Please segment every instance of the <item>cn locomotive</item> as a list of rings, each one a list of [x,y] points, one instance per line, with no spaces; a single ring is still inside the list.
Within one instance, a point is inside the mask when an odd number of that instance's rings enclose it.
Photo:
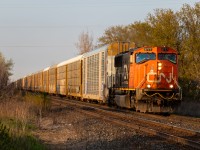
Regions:
[[[109,44],[84,54],[75,57],[53,66],[48,67],[36,73],[24,77],[16,81],[16,87],[24,90],[41,92],[50,94],[66,96],[67,97],[79,99],[83,101],[96,101],[100,103],[105,103],[125,108],[131,108],[141,112],[169,112],[173,110],[173,107],[180,103],[182,98],[181,88],[178,83],[178,60],[177,58],[178,52],[172,48],[166,47],[145,47],[135,48],[134,43],[124,42],[117,42],[115,43]]]
[[[172,111],[173,107],[177,105],[180,101],[182,99],[181,88],[178,83],[178,72],[177,51],[167,47],[142,47],[140,48],[130,49],[129,51],[119,54],[115,56],[115,70],[116,68],[115,81],[116,81],[111,91],[111,95],[113,95],[115,103],[120,106],[130,108],[134,108],[138,111],[143,112],[168,112]]]

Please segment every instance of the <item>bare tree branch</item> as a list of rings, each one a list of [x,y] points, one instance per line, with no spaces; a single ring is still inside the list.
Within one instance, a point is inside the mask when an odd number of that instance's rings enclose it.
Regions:
[[[88,52],[92,50],[94,46],[93,45],[93,36],[89,34],[88,30],[87,32],[85,32],[84,31],[80,34],[79,39],[79,40],[75,45],[79,51],[79,54],[82,54]]]

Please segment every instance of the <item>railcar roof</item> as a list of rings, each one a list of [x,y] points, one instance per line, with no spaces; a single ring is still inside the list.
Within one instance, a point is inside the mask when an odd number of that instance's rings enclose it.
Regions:
[[[107,50],[109,45],[105,45],[105,46],[100,47],[91,51],[84,54],[83,53],[83,57],[86,57],[100,52],[103,51]]]
[[[36,72],[34,73],[37,74],[43,72],[43,70],[40,70]]]
[[[57,64],[50,66],[49,70],[50,69],[58,67],[57,66]]]
[[[79,55],[75,57],[68,60],[66,60],[58,64],[57,67],[59,67],[73,62],[81,59],[83,55]]]
[[[50,67],[48,67],[43,70],[44,71],[45,71],[49,70]]]

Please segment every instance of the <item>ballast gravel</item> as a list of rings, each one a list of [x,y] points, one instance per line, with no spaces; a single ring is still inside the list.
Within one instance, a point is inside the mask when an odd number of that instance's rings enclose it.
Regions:
[[[99,118],[92,117],[78,111],[77,112],[77,108],[70,106],[53,106],[50,111],[44,113],[41,120],[40,119],[39,128],[32,133],[46,145],[47,149],[54,150],[116,150],[145,150],[143,149],[152,150],[178,150],[176,149],[186,150],[193,149],[193,148],[186,146],[173,142],[151,135],[121,126],[105,121]]]

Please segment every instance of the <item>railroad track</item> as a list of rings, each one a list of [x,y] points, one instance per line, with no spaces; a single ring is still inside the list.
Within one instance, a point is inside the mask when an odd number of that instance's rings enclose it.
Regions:
[[[200,131],[200,118],[195,118],[182,116],[171,114],[173,115],[167,116],[152,114],[148,114],[140,113],[133,111],[130,110],[113,107],[110,107],[106,105],[102,105],[91,103],[87,103],[79,101],[78,103],[82,103],[83,105],[98,108],[104,110],[117,112],[123,114],[124,114],[127,116],[129,115],[132,119],[132,117],[137,118],[141,120],[141,118],[143,118],[150,121],[151,122],[156,122],[156,124],[159,123],[159,122],[165,124],[163,125],[171,126],[171,128],[175,128],[180,130],[182,129],[186,130],[188,129]],[[64,98],[64,100],[69,101],[69,99]],[[54,97],[54,99],[59,99],[58,97]]]
[[[138,117],[137,116],[129,113],[125,114],[117,110],[99,105],[98,106],[93,104],[84,103],[79,101],[70,100],[65,98],[64,99],[60,99],[57,97],[52,97],[52,103],[56,105],[62,106],[71,105],[75,106],[77,108],[76,110],[82,113],[84,113],[91,116],[96,117],[115,124],[133,129],[140,131],[163,138],[179,143],[190,146],[197,149],[200,149],[200,133],[199,131],[191,130],[184,128],[179,127],[155,121],[141,117],[142,116]]]

